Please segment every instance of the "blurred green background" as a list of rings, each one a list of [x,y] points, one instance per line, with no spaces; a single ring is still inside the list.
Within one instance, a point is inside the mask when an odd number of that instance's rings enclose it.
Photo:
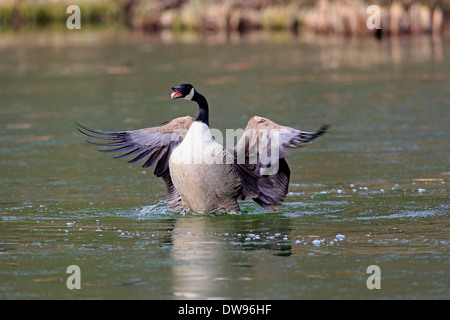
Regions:
[[[448,1],[434,0],[424,1],[404,0],[390,1],[376,0],[372,1],[354,0],[339,1],[325,0],[299,0],[295,1],[281,0],[249,0],[245,1],[227,0],[115,0],[79,0],[75,2],[70,0],[0,0],[0,29],[5,30],[12,29],[16,30],[25,27],[41,27],[67,20],[66,7],[75,4],[82,8],[83,24],[115,24],[124,25],[132,29],[151,31],[171,30],[177,32],[184,30],[206,32],[243,32],[251,30],[290,30],[294,32],[312,31],[317,33],[351,35],[364,35],[368,33],[366,22],[368,16],[367,9],[368,5],[376,5],[380,7],[382,31],[387,34],[418,34],[429,33],[440,34],[449,32],[448,18],[450,13],[450,5]]]

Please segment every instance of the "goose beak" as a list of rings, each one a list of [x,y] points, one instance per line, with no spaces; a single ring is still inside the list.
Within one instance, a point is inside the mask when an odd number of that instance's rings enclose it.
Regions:
[[[179,88],[173,87],[170,88],[175,92],[172,92],[171,97],[172,100],[176,99],[184,97],[183,96],[183,94],[177,89]]]

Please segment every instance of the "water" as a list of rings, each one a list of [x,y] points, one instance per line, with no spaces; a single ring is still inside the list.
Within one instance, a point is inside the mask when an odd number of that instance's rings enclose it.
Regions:
[[[75,34],[70,32],[4,36],[0,42],[0,160],[0,299],[216,299],[449,299],[449,164],[450,41],[443,39],[420,38],[376,41],[258,35],[239,39],[155,38],[118,32],[93,31]],[[288,197],[277,213],[265,211],[249,199],[240,203],[244,213],[239,216],[192,215],[172,212],[164,205],[165,189],[163,181],[154,177],[151,168],[144,169],[95,151],[76,130],[74,121],[101,129],[134,129],[151,126],[175,117],[196,114],[196,105],[183,101],[170,101],[170,87],[183,82],[191,82],[210,100],[210,125],[221,130],[244,127],[252,115],[264,116],[285,125],[312,131],[324,123],[332,125],[331,132],[303,149],[293,150],[288,160],[292,173]],[[67,290],[67,266],[78,265],[81,270],[81,290]],[[379,265],[381,272],[381,289],[369,290],[366,285],[369,265]]]

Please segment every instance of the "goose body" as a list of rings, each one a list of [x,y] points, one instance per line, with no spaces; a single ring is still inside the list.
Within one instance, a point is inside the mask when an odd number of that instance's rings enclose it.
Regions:
[[[200,108],[196,120],[189,116],[177,118],[154,127],[129,131],[107,131],[87,128],[78,124],[80,132],[92,138],[102,139],[100,142],[87,141],[92,144],[115,148],[98,151],[107,152],[127,152],[115,158],[135,157],[129,163],[145,160],[143,167],[155,166],[154,174],[165,181],[168,193],[166,202],[173,210],[188,209],[195,211],[207,212],[223,208],[232,213],[240,213],[238,199],[251,198],[265,209],[276,210],[278,205],[282,204],[288,191],[290,172],[286,160],[288,148],[298,148],[325,133],[328,127],[324,125],[317,132],[307,132],[279,125],[266,118],[255,116],[250,119],[242,137],[234,149],[228,149],[214,140],[209,127],[209,108],[205,97],[195,90],[191,84],[181,84],[178,88],[172,87],[172,99],[182,98],[196,102]],[[270,153],[271,157],[267,160],[265,155]]]
[[[175,187],[180,194],[183,208],[204,212],[212,211],[218,208],[225,208],[233,212],[240,212],[237,198],[241,192],[242,187],[237,172],[232,164],[227,164],[226,158],[234,156],[228,150],[214,140],[207,125],[196,120],[191,126],[181,144],[175,148],[169,160],[169,165],[172,181]]]

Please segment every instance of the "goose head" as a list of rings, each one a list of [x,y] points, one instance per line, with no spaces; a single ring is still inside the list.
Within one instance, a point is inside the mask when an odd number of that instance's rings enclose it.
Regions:
[[[195,121],[199,121],[209,126],[209,109],[207,101],[205,97],[194,89],[193,85],[188,83],[184,83],[176,87],[170,87],[173,91],[171,95],[171,100],[182,98],[191,101],[197,102],[199,109],[199,113]]]
[[[177,87],[172,87],[170,88],[174,91],[171,95],[172,100],[176,99],[183,98],[187,100],[191,100],[194,96],[195,90],[192,84],[186,83],[182,83],[184,84],[181,84]]]

